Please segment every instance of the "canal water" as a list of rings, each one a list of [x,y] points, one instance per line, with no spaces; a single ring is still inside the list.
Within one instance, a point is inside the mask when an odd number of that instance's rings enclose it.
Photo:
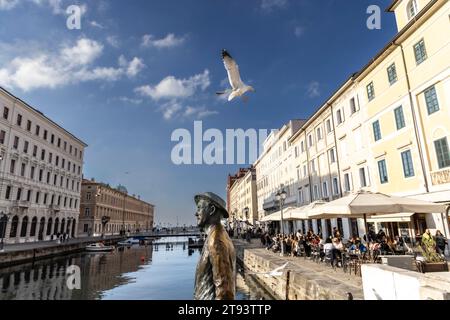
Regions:
[[[146,246],[121,247],[110,253],[80,253],[48,260],[39,261],[34,264],[28,264],[0,269],[0,300],[153,300],[189,300],[193,299],[195,269],[200,253],[200,249],[188,249],[187,238],[175,238],[162,238]],[[237,300],[252,300],[271,299],[270,295],[255,282],[251,275],[237,274]],[[66,270],[71,266],[78,266],[81,274],[81,289],[75,289],[71,290],[67,284],[69,277]]]

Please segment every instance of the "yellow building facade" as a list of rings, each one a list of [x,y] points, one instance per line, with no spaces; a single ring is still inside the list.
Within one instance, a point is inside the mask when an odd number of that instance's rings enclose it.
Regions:
[[[297,206],[303,206],[317,200],[330,201],[359,190],[365,190],[399,196],[404,196],[441,203],[450,203],[450,14],[450,2],[446,0],[393,0],[387,11],[395,13],[398,29],[398,33],[371,61],[358,72],[352,75],[289,139],[289,146],[294,151],[293,167],[288,174],[296,180]],[[402,217],[388,221],[369,220],[377,229],[384,228],[390,236],[402,235],[414,238],[428,228],[433,231],[440,230],[449,237],[448,212],[431,214],[406,214]],[[335,219],[328,221],[298,222],[295,228],[321,231],[324,236],[329,236],[331,227],[339,227],[345,238],[364,235],[364,222],[356,220]]]

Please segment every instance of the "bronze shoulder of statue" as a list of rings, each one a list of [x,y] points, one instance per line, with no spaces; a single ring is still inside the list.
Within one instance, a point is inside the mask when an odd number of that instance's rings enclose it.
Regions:
[[[225,229],[221,223],[221,219],[228,218],[228,213],[225,207],[225,203],[220,197],[213,193],[207,192],[194,197],[197,207],[196,215],[199,227],[207,231],[207,237],[198,264],[197,264],[194,296],[196,300],[235,300],[236,275],[236,258],[234,246]]]

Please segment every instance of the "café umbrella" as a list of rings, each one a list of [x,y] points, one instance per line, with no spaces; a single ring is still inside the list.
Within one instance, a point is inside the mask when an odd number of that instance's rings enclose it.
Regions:
[[[392,196],[381,193],[375,193],[367,191],[360,191],[346,196],[323,205],[318,206],[310,211],[309,218],[318,219],[351,218],[364,218],[366,233],[368,229],[367,224],[367,216],[406,213],[437,213],[442,212],[446,209],[444,205],[415,199],[411,198]]]

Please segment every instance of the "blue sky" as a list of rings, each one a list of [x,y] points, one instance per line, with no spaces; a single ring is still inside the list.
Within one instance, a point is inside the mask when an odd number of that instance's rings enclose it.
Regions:
[[[193,129],[193,121],[202,119],[204,128],[216,128],[224,132],[228,128],[277,129],[290,119],[309,117],[332,92],[352,73],[358,70],[384,46],[396,32],[394,14],[383,12],[391,0],[231,0],[227,1],[189,0],[76,1],[72,0],[0,0],[0,84],[47,115],[88,144],[85,154],[84,176],[115,185],[124,184],[129,191],[156,205],[156,222],[194,223],[194,193],[212,191],[225,197],[226,174],[236,171],[239,166],[229,165],[175,166],[171,160],[171,150],[176,144],[169,139],[176,128]],[[248,103],[237,100],[230,103],[215,97],[215,91],[224,88],[225,70],[220,56],[221,48],[226,48],[238,62],[243,80],[255,87]],[[382,30],[370,30],[366,28],[367,6],[377,3],[382,9]],[[65,9],[72,4],[78,4],[83,12],[80,30],[68,30]]]

